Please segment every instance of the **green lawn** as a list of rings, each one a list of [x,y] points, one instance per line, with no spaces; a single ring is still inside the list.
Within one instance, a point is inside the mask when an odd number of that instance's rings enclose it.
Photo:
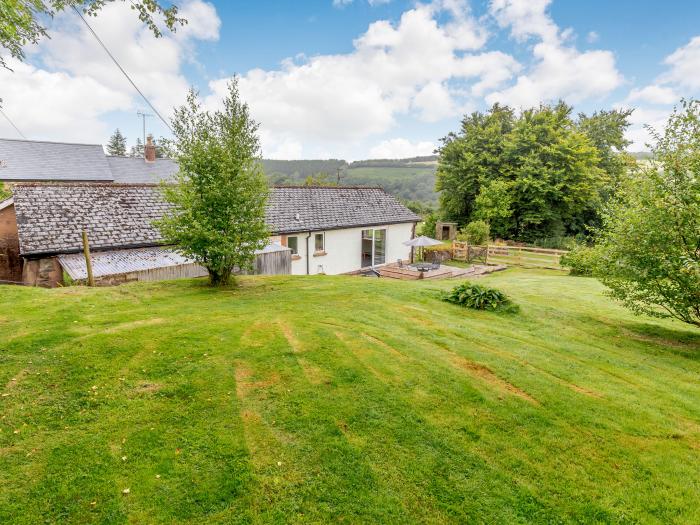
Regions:
[[[69,288],[52,290],[0,287],[0,523],[259,523],[282,522],[686,523],[700,523],[700,331],[680,324],[634,317],[605,298],[597,281],[541,271],[513,270],[494,274],[481,281],[507,291],[522,308],[518,315],[468,311],[440,301],[437,293],[456,282],[404,282],[353,277],[243,278],[240,288],[216,292],[195,281],[129,285],[106,289]]]

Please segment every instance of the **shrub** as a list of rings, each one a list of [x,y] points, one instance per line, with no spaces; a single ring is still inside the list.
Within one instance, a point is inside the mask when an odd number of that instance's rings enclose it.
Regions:
[[[419,227],[418,231],[418,235],[423,235],[429,237],[435,237],[436,233],[436,225],[438,220],[438,216],[434,213],[430,213],[424,218],[424,222]]]
[[[569,252],[569,253],[562,256],[560,262],[561,266],[568,267],[571,275],[586,276],[590,276],[594,274],[595,256],[595,252],[593,247],[582,245],[575,245]]]
[[[499,290],[482,286],[467,282],[455,287],[443,297],[445,301],[465,307],[480,310],[495,310],[504,309],[515,310],[517,308],[504,293]]]
[[[490,235],[490,228],[488,223],[482,220],[478,220],[471,222],[461,229],[458,235],[458,240],[465,241],[471,244],[478,245],[482,245],[488,242]]]

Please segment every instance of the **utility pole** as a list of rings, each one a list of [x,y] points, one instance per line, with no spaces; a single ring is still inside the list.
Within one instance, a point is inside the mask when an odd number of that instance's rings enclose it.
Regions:
[[[146,118],[148,117],[152,117],[155,115],[151,114],[145,113],[139,110],[136,115],[142,119],[143,133],[143,137],[144,151],[145,153],[146,135]]]
[[[337,169],[337,185],[340,186],[341,178],[341,169],[339,166]]]

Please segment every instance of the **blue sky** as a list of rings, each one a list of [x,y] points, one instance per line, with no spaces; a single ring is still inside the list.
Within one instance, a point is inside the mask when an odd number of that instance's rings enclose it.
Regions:
[[[211,2],[184,0],[178,3],[190,23],[176,33],[155,41],[121,1],[109,6],[91,24],[163,115],[169,115],[173,106],[181,103],[189,85],[198,88],[207,107],[216,108],[232,74],[240,77],[241,91],[260,127],[264,156],[280,158],[340,158],[397,157],[430,153],[444,134],[457,128],[464,112],[485,109],[496,100],[520,108],[564,98],[582,112],[623,106],[636,108],[629,137],[636,142],[631,149],[642,150],[647,136],[642,124],[660,127],[677,99],[696,96],[700,87],[700,2],[534,0],[437,0],[421,3],[392,0],[351,0]],[[28,138],[103,143],[116,126],[133,142],[142,132],[136,112],[147,108],[73,13],[64,13],[50,24],[51,39],[29,49],[26,64],[12,63],[14,72],[0,71],[0,92],[6,112]],[[147,130],[157,136],[168,134],[164,125],[150,117]],[[16,132],[0,118],[0,137],[16,137]]]

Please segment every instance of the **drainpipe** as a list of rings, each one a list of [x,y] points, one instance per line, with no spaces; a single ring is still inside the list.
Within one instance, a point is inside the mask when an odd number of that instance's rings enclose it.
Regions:
[[[309,254],[309,239],[311,235],[311,231],[309,231],[306,237],[306,274],[308,275],[310,274],[309,259],[310,259]]]

